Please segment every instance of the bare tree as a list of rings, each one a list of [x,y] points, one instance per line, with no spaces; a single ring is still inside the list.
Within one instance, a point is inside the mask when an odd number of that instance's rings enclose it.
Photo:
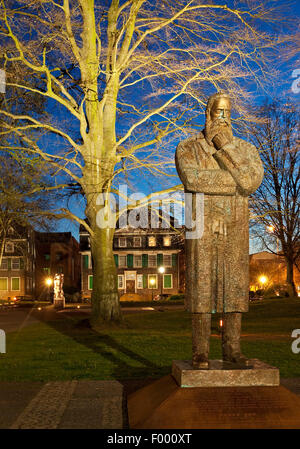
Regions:
[[[287,267],[287,276],[286,280],[290,295],[296,295],[294,280],[294,266],[299,263],[300,253],[300,164],[299,141],[299,126],[300,120],[299,108],[291,103],[274,102],[261,108],[260,114],[265,120],[261,125],[251,128],[250,136],[252,134],[254,143],[259,149],[264,164],[265,172],[264,179],[260,187],[253,195],[251,205],[256,223],[252,232],[262,241],[264,246],[273,253],[278,252],[280,243],[280,253],[284,256]]]
[[[268,71],[272,58],[272,49],[289,41],[277,33],[276,28],[282,18],[269,1],[246,1],[238,8],[206,1],[194,0],[161,0],[157,1],[137,0],[37,0],[1,1],[2,9],[1,33],[5,40],[4,58],[8,81],[7,89],[21,89],[41,94],[47,101],[48,119],[40,119],[30,113],[18,114],[0,110],[1,115],[7,120],[6,132],[21,138],[31,151],[79,184],[85,196],[87,222],[64,210],[61,214],[82,223],[90,233],[94,280],[92,296],[92,323],[121,319],[115,268],[112,247],[115,218],[111,206],[111,193],[118,193],[118,181],[126,174],[141,172],[166,176],[171,174],[168,168],[174,166],[173,156],[166,148],[166,138],[177,138],[182,133],[199,126],[198,117],[203,111],[207,96],[214,91],[224,89],[235,98],[250,99],[245,80],[250,79],[259,85],[275,76],[274,63]],[[29,68],[39,80],[41,86],[33,87],[30,79],[16,83],[10,65]],[[35,136],[40,129],[51,136],[52,147],[46,148]],[[235,106],[242,116],[247,116],[247,109],[237,102]],[[271,32],[267,32],[264,23],[269,23]]]

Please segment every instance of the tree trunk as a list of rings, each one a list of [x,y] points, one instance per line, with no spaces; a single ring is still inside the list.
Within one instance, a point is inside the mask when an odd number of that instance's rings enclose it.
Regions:
[[[115,262],[113,252],[113,243],[114,229],[110,228],[100,228],[96,225],[94,229],[94,235],[91,239],[91,248],[93,264],[93,289],[91,298],[92,304],[92,308],[91,323],[93,326],[98,325],[104,322],[121,322],[122,318],[119,300],[117,281],[117,275]]]
[[[289,296],[292,297],[297,295],[294,281],[293,270],[293,261],[292,261],[287,258],[286,257],[287,274],[286,279],[288,291]]]

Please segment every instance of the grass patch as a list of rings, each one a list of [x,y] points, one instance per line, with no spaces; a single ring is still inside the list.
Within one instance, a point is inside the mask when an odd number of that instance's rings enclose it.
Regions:
[[[164,312],[137,313],[125,315],[125,327],[106,327],[97,332],[82,324],[82,320],[74,314],[55,321],[39,322],[24,328],[20,331],[7,334],[7,354],[0,354],[0,381],[40,381],[82,379],[127,379],[151,377],[157,378],[169,373],[173,359],[191,359],[191,321],[189,313],[179,310],[168,310]],[[246,356],[260,359],[279,368],[282,377],[300,377],[300,354],[293,354],[291,350],[291,330],[300,328],[300,299],[280,299],[276,298],[251,304],[249,313],[243,315],[243,330],[242,349]],[[219,316],[214,315],[212,325],[212,332],[210,358],[220,358],[221,354],[220,338],[217,334]]]

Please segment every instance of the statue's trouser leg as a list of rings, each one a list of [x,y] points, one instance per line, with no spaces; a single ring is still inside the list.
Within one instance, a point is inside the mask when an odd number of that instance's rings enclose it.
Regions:
[[[193,357],[192,361],[194,369],[204,369],[208,368],[209,344],[210,337],[211,331],[211,313],[192,313],[192,345]]]
[[[234,312],[230,313],[224,313],[224,323],[222,337],[222,344],[223,360],[232,362],[237,363],[246,363],[247,361],[246,357],[241,354],[240,342],[242,313],[238,312]]]

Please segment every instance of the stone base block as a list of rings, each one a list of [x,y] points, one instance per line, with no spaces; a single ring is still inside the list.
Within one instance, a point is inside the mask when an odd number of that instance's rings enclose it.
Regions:
[[[218,387],[206,387],[184,388],[178,386],[173,376],[168,375],[131,394],[128,398],[128,406],[129,428],[134,429],[300,429],[300,398],[282,386]]]
[[[65,300],[54,300],[53,305],[54,303],[54,308],[57,309],[64,309],[65,307]]]
[[[173,361],[172,368],[172,375],[180,387],[233,387],[256,386],[278,386],[280,382],[279,370],[257,359],[251,359],[248,366],[240,365],[219,360],[210,360],[208,369],[201,369],[197,370],[193,369],[191,361]]]

